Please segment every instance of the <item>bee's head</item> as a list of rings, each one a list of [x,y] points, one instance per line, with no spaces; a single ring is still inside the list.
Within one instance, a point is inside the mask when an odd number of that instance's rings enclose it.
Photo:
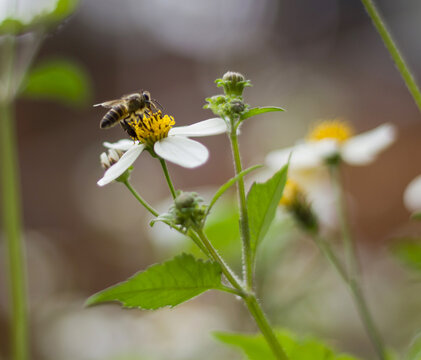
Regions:
[[[147,103],[149,103],[151,100],[150,92],[148,91],[143,91],[142,94],[143,100]]]

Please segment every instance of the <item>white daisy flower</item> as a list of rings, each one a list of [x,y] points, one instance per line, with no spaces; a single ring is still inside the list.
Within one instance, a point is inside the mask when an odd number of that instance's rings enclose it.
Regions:
[[[413,179],[408,185],[405,190],[404,195],[404,203],[406,207],[409,211],[416,212],[420,212],[421,210],[421,175],[419,175]]]
[[[300,142],[292,147],[274,151],[268,154],[266,158],[266,163],[271,167],[279,168],[287,162],[291,154],[290,169],[310,169],[322,165],[328,160],[338,156],[344,161],[352,165],[367,165],[371,163],[376,159],[377,155],[388,147],[395,141],[396,135],[396,128],[391,124],[386,123],[370,131],[354,136],[354,132],[352,128],[348,123],[338,120],[328,120],[320,123],[312,130],[305,141]]]
[[[206,120],[188,126],[176,127],[172,128],[175,123],[174,118],[168,115],[162,116],[161,111],[139,118],[131,120],[130,124],[136,136],[133,141],[126,139],[121,140],[115,143],[104,142],[104,146],[111,149],[126,151],[120,159],[106,171],[104,175],[97,183],[99,186],[103,186],[113,181],[125,172],[145,149],[153,152],[161,158],[187,168],[193,168],[202,165],[207,161],[209,154],[207,148],[199,142],[190,139],[189,137],[200,137],[221,134],[227,131],[227,127],[225,121],[220,118],[214,118]]]

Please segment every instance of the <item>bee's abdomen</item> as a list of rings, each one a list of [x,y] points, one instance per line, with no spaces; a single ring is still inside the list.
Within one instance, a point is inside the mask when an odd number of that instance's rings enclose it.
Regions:
[[[102,119],[100,123],[100,128],[108,128],[114,126],[121,118],[127,114],[127,110],[125,106],[115,106],[108,111]]]

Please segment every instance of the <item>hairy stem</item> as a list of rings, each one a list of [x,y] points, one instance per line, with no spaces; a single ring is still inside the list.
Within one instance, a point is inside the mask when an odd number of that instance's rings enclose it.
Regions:
[[[361,0],[366,10],[383,41],[394,61],[411,94],[419,109],[421,112],[421,92],[410,69],[397,46],[373,1],[371,0]]]
[[[266,340],[273,353],[278,360],[287,360],[288,358],[286,354],[280,344],[268,320],[260,306],[255,296],[254,295],[247,297],[246,296],[245,301],[249,311],[255,320],[259,328]]]
[[[170,177],[166,163],[164,159],[161,158],[159,159],[164,173],[166,180],[170,190],[171,194],[174,200],[176,197],[176,193],[172,182]]]
[[[354,299],[358,312],[377,354],[379,359],[386,360],[386,353],[383,341],[370,312],[361,287],[359,283],[360,280],[358,263],[355,249],[355,245],[352,239],[346,211],[346,206],[344,198],[344,194],[340,177],[340,167],[336,165],[330,167],[330,171],[334,187],[337,204],[337,209],[339,216],[341,231],[344,243],[348,268],[346,282]]]
[[[248,292],[253,289],[253,261],[251,249],[249,224],[244,182],[244,178],[239,178],[237,185],[240,213],[240,226],[243,249],[243,272]],[[237,132],[237,128],[233,126],[233,130],[231,131],[230,138],[231,145],[235,169],[235,174],[238,175],[242,170],[241,158],[240,156]]]
[[[2,200],[3,210],[3,223],[8,251],[9,280],[10,286],[10,304],[12,308],[12,321],[11,328],[12,350],[12,358],[15,360],[24,360],[28,359],[28,324],[27,301],[26,269],[25,262],[25,248],[21,233],[21,215],[17,150],[15,127],[13,115],[12,103],[7,101],[0,101],[0,151]]]

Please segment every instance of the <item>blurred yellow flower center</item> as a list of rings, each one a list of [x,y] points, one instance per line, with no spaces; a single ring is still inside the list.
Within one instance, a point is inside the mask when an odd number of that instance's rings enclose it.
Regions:
[[[311,131],[306,138],[311,141],[319,141],[325,139],[334,139],[339,142],[343,142],[347,140],[354,135],[354,131],[351,125],[347,122],[334,119],[336,120],[329,120],[323,121],[317,124]]]
[[[302,192],[300,188],[297,183],[290,179],[288,179],[285,185],[282,197],[279,203],[279,205],[287,207],[289,207],[294,203],[301,192]]]
[[[175,122],[174,118],[168,115],[162,116],[162,112],[160,110],[154,113],[146,114],[146,113],[141,116],[137,115],[135,119],[131,121],[132,127],[136,134],[136,139],[145,144],[152,145],[156,142],[168,136],[169,130],[174,126]]]

